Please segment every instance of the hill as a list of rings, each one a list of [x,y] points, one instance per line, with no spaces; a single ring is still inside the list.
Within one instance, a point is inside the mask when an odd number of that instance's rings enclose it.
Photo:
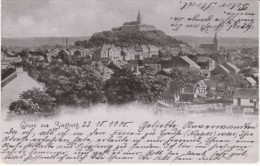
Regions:
[[[127,31],[129,32],[123,31],[125,32],[119,31],[118,32],[106,31],[100,32],[93,34],[89,40],[81,41],[76,42],[75,45],[79,46],[88,47],[86,48],[97,46],[101,46],[104,44],[113,44],[117,46],[124,47],[131,47],[136,45],[137,44],[143,45],[144,44],[149,44],[159,46],[168,46],[173,47],[183,43],[182,41],[175,39],[175,38],[165,34],[163,31],[159,30],[155,30],[153,31]]]

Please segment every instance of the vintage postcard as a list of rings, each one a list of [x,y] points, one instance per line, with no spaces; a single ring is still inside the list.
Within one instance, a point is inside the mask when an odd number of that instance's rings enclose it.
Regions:
[[[1,21],[1,162],[15,164],[64,163],[184,163],[259,163],[259,96],[258,92],[259,80],[258,55],[259,5],[257,0],[2,0]]]

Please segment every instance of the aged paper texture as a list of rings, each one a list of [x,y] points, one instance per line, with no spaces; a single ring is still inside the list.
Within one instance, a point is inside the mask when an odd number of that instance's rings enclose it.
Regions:
[[[42,163],[183,163],[259,163],[259,144],[258,41],[258,0],[141,0],[137,1],[123,0],[40,0],[2,0],[1,22],[1,160],[5,163],[19,164]]]

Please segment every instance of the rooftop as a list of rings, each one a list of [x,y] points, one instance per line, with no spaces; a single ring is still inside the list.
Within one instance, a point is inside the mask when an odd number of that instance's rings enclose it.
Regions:
[[[192,67],[200,69],[200,67],[201,66],[197,65],[197,63],[196,63],[192,60],[186,56],[182,56],[180,57],[192,66]]]
[[[239,72],[240,70],[238,67],[231,63],[227,62],[226,65],[230,67],[234,70],[236,71],[234,72]]]
[[[216,87],[217,85],[217,81],[208,79],[204,79],[206,80],[203,80],[205,84],[209,87]]]
[[[222,65],[220,65],[218,66],[226,72],[226,73],[230,73],[230,72],[227,68]]]
[[[249,83],[253,84],[257,84],[257,82],[251,77],[246,77],[246,79]]]
[[[206,56],[198,56],[197,61],[198,62],[208,62],[209,60],[210,59]]]

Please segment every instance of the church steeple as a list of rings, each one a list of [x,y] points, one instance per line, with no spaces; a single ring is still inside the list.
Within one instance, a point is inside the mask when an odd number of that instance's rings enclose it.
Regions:
[[[137,22],[140,24],[142,24],[142,17],[140,11],[141,10],[139,10],[137,18]]]
[[[218,41],[217,36],[217,32],[216,30],[214,40],[213,41],[214,51],[217,52],[218,50]]]

